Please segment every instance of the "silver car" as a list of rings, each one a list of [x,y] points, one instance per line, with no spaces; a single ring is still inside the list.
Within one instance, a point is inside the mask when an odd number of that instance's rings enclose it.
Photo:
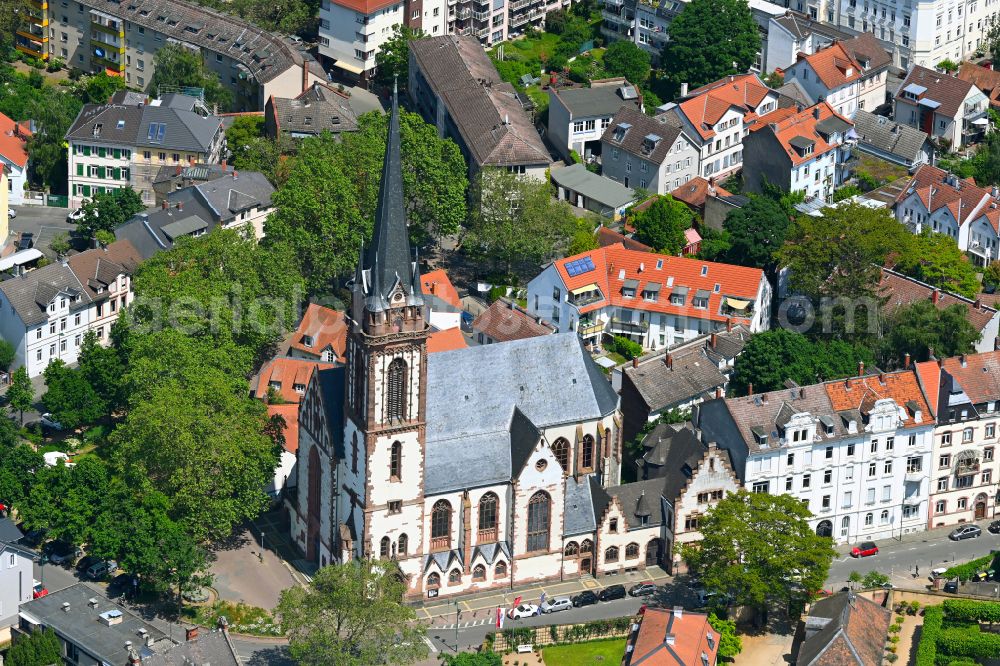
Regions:
[[[540,609],[541,613],[547,614],[560,611],[572,609],[573,605],[571,599],[567,597],[557,597],[559,598],[548,599],[540,605]]]

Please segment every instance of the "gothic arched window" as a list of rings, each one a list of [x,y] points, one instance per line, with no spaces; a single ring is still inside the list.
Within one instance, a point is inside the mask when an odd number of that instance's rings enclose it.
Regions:
[[[380,558],[384,559],[388,559],[390,552],[390,540],[388,536],[384,536],[381,540],[380,547]]]
[[[448,539],[451,534],[451,516],[452,510],[450,504],[445,500],[440,500],[434,504],[432,511],[431,524],[431,539]]]
[[[605,561],[609,563],[617,562],[619,557],[619,552],[618,548],[613,546],[606,549],[605,552]]]
[[[507,563],[501,561],[496,564],[495,569],[495,574],[494,574],[496,578],[501,578],[507,576]]]
[[[498,508],[499,500],[495,493],[490,492],[483,495],[479,502],[479,521],[478,530],[484,530],[496,529],[497,525]]]
[[[389,364],[386,391],[386,416],[389,421],[400,421],[405,419],[406,411],[405,399],[406,395],[407,369],[406,362],[400,358],[396,358]]]
[[[553,444],[551,448],[554,455],[561,466],[564,472],[569,472],[569,455],[570,449],[568,441],[564,438],[558,438]]]
[[[427,587],[431,589],[440,587],[440,575],[436,572],[430,574],[427,579]]]
[[[402,556],[407,554],[408,542],[408,536],[404,533],[398,537],[397,546],[397,553]]]
[[[481,581],[485,580],[486,574],[485,566],[481,564],[475,567],[473,571],[473,581]]]
[[[576,557],[579,552],[579,547],[576,541],[571,541],[566,545],[564,553],[566,557]]]
[[[364,397],[366,382],[365,364],[359,347],[355,347],[353,354],[354,388],[353,404],[357,413],[361,414]]]
[[[400,441],[394,441],[391,446],[390,457],[390,478],[395,481],[401,480],[401,466],[402,446]]]
[[[450,571],[449,576],[449,584],[453,585],[461,583],[461,573],[459,569],[455,568]]]
[[[583,437],[582,446],[582,466],[586,469],[590,469],[594,467],[594,452],[595,444],[593,436],[588,434]]]
[[[528,552],[543,550],[547,550],[549,545],[550,511],[550,498],[545,492],[539,491],[533,495],[528,504],[527,549]]]
[[[639,543],[631,543],[626,546],[625,553],[625,559],[637,559],[639,556]]]
[[[586,539],[581,542],[580,549],[580,555],[592,553],[593,549],[593,545],[590,539]]]

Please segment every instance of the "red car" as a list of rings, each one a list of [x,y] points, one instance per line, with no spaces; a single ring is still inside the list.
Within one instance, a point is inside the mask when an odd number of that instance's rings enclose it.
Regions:
[[[49,594],[49,592],[38,580],[33,580],[33,599],[37,599],[45,596]]]
[[[879,551],[878,548],[874,542],[863,542],[859,545],[852,548],[851,555],[856,558],[876,555]]]

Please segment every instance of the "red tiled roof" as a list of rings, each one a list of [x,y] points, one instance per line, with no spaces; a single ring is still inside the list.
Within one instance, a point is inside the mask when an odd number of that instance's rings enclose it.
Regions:
[[[301,386],[303,391],[307,387],[312,374],[317,367],[321,369],[333,367],[332,363],[321,363],[313,360],[282,357],[271,360],[263,366],[259,374],[256,395],[259,399],[264,399],[272,382],[279,384],[278,392],[286,403],[298,403],[301,398],[301,394],[295,390],[295,386]]]
[[[268,416],[281,415],[285,422],[284,438],[285,438],[284,449],[290,453],[295,454],[298,447],[299,435],[298,418],[299,404],[283,404],[279,405],[268,405]]]
[[[948,358],[943,361],[943,368],[957,380],[963,390],[974,404],[1000,400],[1000,351],[989,352]]]
[[[670,193],[674,198],[686,204],[690,207],[699,211],[703,210],[706,199],[710,191],[719,196],[729,196],[732,194],[717,184],[713,185],[706,179],[699,176],[696,176],[686,183],[675,189]]]
[[[915,401],[922,414],[922,423],[928,423],[931,417],[931,413],[917,380],[916,375],[911,369],[897,372],[851,378],[841,381],[828,382],[824,386],[836,412],[858,409],[863,415],[868,412],[877,400],[891,398],[901,407],[905,407],[909,401]],[[913,414],[907,409],[903,427],[914,425]]]
[[[602,298],[580,309],[581,315],[610,305],[640,310],[701,318],[725,322],[728,316],[721,314],[722,298],[727,297],[756,301],[764,273],[758,269],[701,260],[628,250],[621,245],[613,245],[556,261],[554,266],[568,291],[594,284],[601,290]],[[567,263],[589,256],[596,269],[569,277]],[[645,287],[651,284],[659,285],[660,295],[657,301],[645,301],[641,295]],[[637,280],[639,284],[635,298],[626,298],[621,294],[625,280]],[[692,305],[694,294],[700,290],[708,292],[708,309],[696,308]],[[687,287],[684,305],[671,305],[669,295],[679,287]],[[749,318],[733,317],[735,323],[749,323]],[[714,291],[717,283],[720,290]],[[657,262],[663,262],[658,269]]]
[[[960,117],[962,106],[965,100],[973,86],[971,82],[918,65],[911,68],[896,94],[896,99],[912,104],[917,104],[914,100],[904,97],[904,90],[913,83],[927,89],[918,96],[920,100],[929,99],[937,102],[941,105],[933,111],[945,117],[954,118]]]
[[[771,90],[753,73],[727,77],[701,87],[689,93],[688,98],[679,103],[679,108],[703,139],[711,138],[716,134],[712,128],[730,108],[735,107],[744,112],[744,120],[748,121],[753,118],[757,107]]]
[[[31,137],[31,132],[23,124],[19,124],[0,112],[0,155],[20,168],[24,168],[28,161],[26,146],[27,137]]]
[[[462,305],[457,291],[451,282],[447,273],[442,269],[438,269],[421,275],[421,281],[424,293],[433,295],[456,307],[461,309]]]
[[[344,7],[365,15],[370,15],[380,10],[391,6],[394,4],[393,0],[332,0],[333,4]]]
[[[538,322],[531,316],[513,304],[509,304],[498,299],[492,305],[477,316],[472,325],[474,332],[481,332],[497,342],[503,342],[529,338],[552,334],[554,330]]]
[[[961,225],[976,218],[985,211],[988,220],[992,222],[1000,217],[1000,211],[988,212],[986,207],[993,202],[990,190],[978,187],[972,179],[948,181],[950,174],[942,169],[925,164],[920,166],[895,200],[898,204],[915,193],[929,213],[933,213],[943,208],[947,208]]]
[[[327,347],[331,347],[338,361],[345,362],[346,340],[347,328],[344,313],[316,304],[310,303],[297,329],[293,335],[290,343],[290,347],[305,353],[319,357]],[[312,346],[307,346],[303,340],[307,336],[312,338]]]
[[[992,106],[1000,106],[1000,71],[992,70],[971,62],[963,62],[957,74],[959,79],[972,83],[989,97]]]
[[[641,618],[639,628],[635,635],[632,651],[626,651],[626,655],[622,662],[623,666],[675,666],[695,666],[703,663],[701,655],[706,654],[708,664],[716,664],[719,641],[719,634],[708,624],[708,615],[686,611],[676,614],[670,609],[648,608]],[[666,635],[673,635],[673,644],[667,644]],[[713,641],[707,640],[710,634]]]
[[[607,227],[600,226],[597,232],[597,239],[600,247],[605,247],[616,244],[622,244],[626,249],[644,252],[652,252],[653,248]]]
[[[835,117],[850,125],[850,121],[837,113],[825,101],[814,106],[791,114],[785,108],[760,117],[753,130],[760,131],[766,128],[772,131],[786,152],[793,165],[797,165],[814,159],[837,147],[836,144],[828,143],[817,130],[817,124],[826,119]],[[803,138],[815,143],[812,152],[801,156],[792,146],[791,142],[797,138]],[[818,109],[818,117],[813,113]]]
[[[435,331],[430,334],[427,343],[427,352],[432,353],[462,349],[468,346],[462,333],[459,327]]]
[[[958,295],[938,290],[929,285],[887,269],[883,269],[879,289],[880,295],[888,299],[885,304],[885,313],[890,314],[896,309],[923,300],[933,302],[935,290],[938,294],[936,306],[942,310],[957,304],[967,307],[967,320],[980,333],[998,313],[996,309],[981,305],[976,307],[975,302]]]
[[[810,55],[799,54],[798,59],[807,62],[828,90],[834,90],[860,79],[862,74],[860,65],[848,52],[840,42],[834,42],[833,44]]]
[[[915,364],[915,370],[924,393],[933,415],[937,415],[938,411],[940,376],[940,367],[936,361],[927,361]]]

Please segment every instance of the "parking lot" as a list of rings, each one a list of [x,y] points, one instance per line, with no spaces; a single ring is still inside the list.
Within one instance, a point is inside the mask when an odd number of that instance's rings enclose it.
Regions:
[[[9,241],[16,241],[22,232],[28,232],[33,234],[36,247],[52,260],[56,255],[50,249],[50,243],[55,236],[61,233],[70,233],[75,230],[75,225],[66,222],[66,217],[69,211],[64,208],[31,205],[13,207],[17,216],[9,221],[10,234]]]

